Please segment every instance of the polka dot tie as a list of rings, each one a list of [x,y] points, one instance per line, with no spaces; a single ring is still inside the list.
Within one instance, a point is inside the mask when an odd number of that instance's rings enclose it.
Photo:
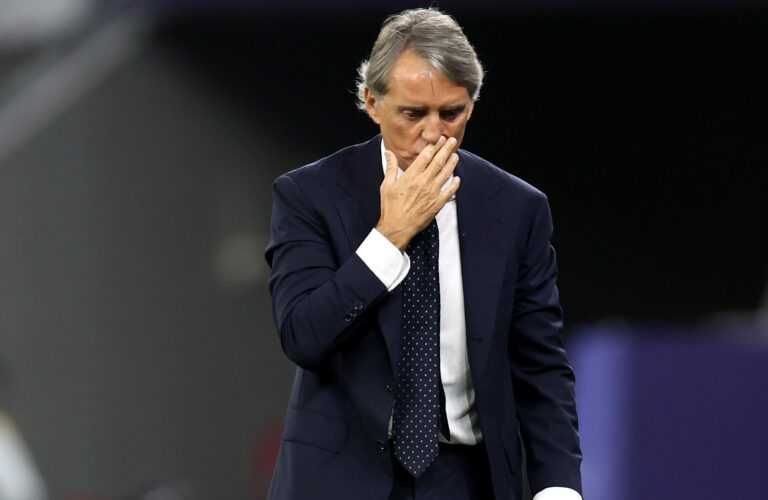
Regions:
[[[437,224],[434,218],[430,225],[412,239],[406,250],[411,260],[411,267],[402,284],[402,338],[398,369],[398,379],[395,397],[393,420],[393,437],[395,457],[412,476],[419,477],[439,454],[438,431],[441,425],[444,402],[440,377],[439,327],[440,321],[440,296],[438,270],[439,236]]]

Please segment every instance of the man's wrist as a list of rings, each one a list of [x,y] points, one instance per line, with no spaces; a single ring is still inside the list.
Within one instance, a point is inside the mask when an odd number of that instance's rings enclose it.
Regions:
[[[401,230],[392,229],[388,227],[380,222],[375,228],[380,234],[386,238],[395,246],[399,249],[401,253],[404,252],[412,236]]]
[[[379,279],[390,292],[397,287],[407,274],[410,268],[410,260],[405,253],[399,251],[390,241],[375,229],[373,229],[355,252],[368,267]]]

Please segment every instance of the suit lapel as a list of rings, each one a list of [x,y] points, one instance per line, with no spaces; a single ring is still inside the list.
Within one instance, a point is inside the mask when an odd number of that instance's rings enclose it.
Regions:
[[[488,177],[484,165],[475,165],[472,159],[460,151],[460,161],[455,172],[461,179],[461,185],[456,196],[461,263],[464,297],[468,355],[474,384],[479,385],[491,344],[506,260],[505,253],[505,238],[499,209],[495,206],[493,198],[501,186]]]
[[[356,250],[378,221],[380,214],[380,194],[379,189],[384,177],[380,152],[380,136],[377,135],[357,151],[343,168],[337,182],[341,189],[340,197],[336,202],[337,211],[343,225],[349,246],[350,254]],[[386,344],[393,372],[397,373],[396,367],[399,356],[401,329],[401,297],[400,286],[393,291],[378,305],[377,319]]]
[[[341,189],[336,202],[336,208],[343,225],[351,253],[355,251],[378,221],[380,210],[380,200],[379,187],[383,179],[379,150],[380,138],[376,136],[351,155],[341,170],[336,182]]]

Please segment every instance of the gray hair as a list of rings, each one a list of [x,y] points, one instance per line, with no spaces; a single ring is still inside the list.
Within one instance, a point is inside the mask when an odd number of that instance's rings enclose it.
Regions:
[[[388,17],[384,22],[368,59],[363,61],[358,68],[357,95],[358,107],[362,110],[366,109],[364,89],[368,88],[378,99],[389,91],[389,82],[391,69],[397,59],[406,49],[410,49],[444,75],[457,84],[464,87],[474,102],[478,99],[484,74],[483,69],[474,49],[458,24],[452,17],[433,8],[408,10]]]

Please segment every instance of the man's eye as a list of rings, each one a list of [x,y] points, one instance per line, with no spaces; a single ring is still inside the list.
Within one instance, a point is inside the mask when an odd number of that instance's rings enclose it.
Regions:
[[[412,120],[418,120],[422,115],[421,113],[413,111],[405,111],[404,114],[407,119]]]
[[[448,112],[443,112],[441,113],[441,117],[442,119],[447,121],[451,121],[455,120],[458,116],[458,112],[456,111],[446,111]]]

